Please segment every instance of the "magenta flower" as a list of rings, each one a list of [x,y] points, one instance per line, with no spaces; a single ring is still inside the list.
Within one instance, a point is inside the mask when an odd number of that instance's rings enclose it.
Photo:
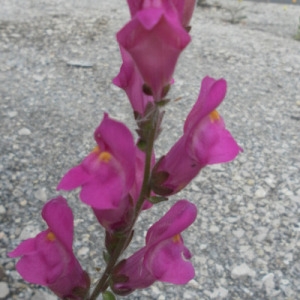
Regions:
[[[193,223],[197,214],[197,209],[195,205],[185,200],[180,200],[172,206],[170,210],[157,222],[149,229],[146,238],[146,245],[127,259],[121,262],[116,268],[113,278],[114,282],[112,288],[116,294],[126,295],[135,290],[148,287],[157,280],[177,284],[185,284],[195,276],[195,271],[190,261],[191,254],[184,244],[180,233]]]
[[[120,203],[128,194],[134,183],[135,177],[135,151],[136,147],[132,135],[127,127],[121,123],[109,118],[106,113],[101,123],[94,133],[94,137],[97,143],[97,147],[83,160],[81,164],[73,168],[67,172],[58,185],[57,189],[71,190],[81,186],[81,190],[80,197],[83,202],[91,206],[95,209],[116,209],[120,207]]]
[[[177,2],[177,0],[127,0],[127,3],[129,7],[130,13],[132,18],[141,10],[151,8],[162,8],[170,12],[172,9],[175,14],[173,2]],[[181,6],[180,8],[183,8],[183,4],[182,6],[180,4],[176,6]],[[179,2],[182,1],[183,0],[179,0]]]
[[[180,20],[183,27],[187,27],[192,16],[195,6],[195,4],[196,0],[127,0],[128,5],[130,10],[131,17],[132,17],[139,11],[146,8],[153,7],[163,7],[167,9],[173,6],[176,10],[178,14],[179,20]]]
[[[95,215],[99,223],[110,233],[114,233],[115,231],[119,231],[127,227],[127,226],[130,222],[132,219],[133,214],[134,210],[134,206],[129,194],[122,199],[120,199],[120,201],[119,206],[113,209],[101,209],[93,208],[94,215]]]
[[[129,99],[132,106],[133,110],[143,116],[148,103],[154,102],[153,97],[145,94],[143,91],[143,86],[144,82],[135,64],[130,55],[126,50],[121,47],[120,49],[123,61],[119,74],[113,79],[113,83],[125,91]]]
[[[121,200],[119,206],[115,208],[111,209],[97,209],[93,208],[93,211],[99,222],[108,232],[112,233],[119,230],[124,229],[128,225],[131,220],[137,202],[139,197],[143,181],[144,170],[145,162],[145,153],[136,147],[135,150],[135,171],[134,182],[131,189],[128,194]],[[145,201],[143,208],[144,210],[149,208],[153,205],[149,201]],[[155,163],[155,158],[154,153],[152,157],[151,167],[153,167]]]
[[[65,199],[61,196],[51,200],[43,206],[42,216],[48,225],[48,229],[38,234],[35,238],[31,238],[22,242],[17,248],[8,254],[11,257],[15,257],[22,256],[16,265],[16,269],[25,280],[31,283],[47,286],[50,289],[60,298],[77,299],[83,299],[76,294],[80,291],[87,292],[89,287],[88,276],[82,269],[79,263],[74,255],[72,250],[73,236],[73,214]]]
[[[190,36],[182,26],[178,17],[176,10],[173,5],[165,5],[170,1],[161,1],[165,4],[160,4],[160,1],[152,1],[148,7],[143,6],[143,9],[136,11],[131,21],[124,26],[117,34],[117,39],[121,48],[123,48],[130,54],[138,69],[142,77],[145,84],[150,87],[155,101],[161,100],[164,95],[164,88],[170,84],[177,60],[181,52],[187,45],[190,41]],[[139,1],[135,7],[139,7]],[[132,12],[132,7],[130,6]]]
[[[163,195],[170,195],[176,193],[186,186],[199,172],[205,166],[211,164],[227,162],[235,158],[241,150],[229,131],[226,130],[224,122],[222,118],[215,109],[221,103],[225,96],[226,92],[226,82],[224,79],[216,80],[209,77],[205,77],[202,82],[200,93],[197,101],[188,116],[185,122],[183,135],[165,156],[157,163],[152,179],[154,192]]]

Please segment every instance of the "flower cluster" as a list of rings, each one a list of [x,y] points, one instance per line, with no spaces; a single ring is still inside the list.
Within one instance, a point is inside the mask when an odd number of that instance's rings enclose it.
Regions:
[[[167,200],[168,196],[176,194],[192,181],[205,166],[230,161],[236,157],[241,149],[225,126],[223,119],[216,110],[226,96],[226,80],[207,77],[202,80],[199,96],[183,124],[183,134],[165,155],[156,159],[153,146],[160,132],[165,106],[170,101],[165,98],[174,81],[173,76],[177,61],[181,53],[191,40],[189,23],[195,6],[195,0],[127,0],[131,17],[130,21],[116,34],[123,62],[118,75],[113,79],[113,83],[125,91],[134,112],[138,136],[136,140],[126,125],[105,114],[100,124],[94,132],[95,147],[83,160],[80,164],[70,169],[62,178],[56,189],[69,191],[80,187],[80,201],[90,206],[97,220],[105,230],[104,257],[108,266],[91,295],[89,277],[82,268],[72,251],[73,232],[73,217],[72,212],[65,199],[60,196],[49,201],[43,208],[42,215],[49,228],[31,239],[24,241],[13,251],[8,254],[12,257],[22,256],[17,265],[17,269],[24,279],[30,282],[47,286],[59,297],[65,299],[85,299],[95,300],[100,293],[106,293],[109,286],[115,294],[126,295],[137,289],[146,288],[158,280],[175,284],[185,284],[195,276],[195,271],[190,260],[192,255],[184,244],[181,233],[195,221],[198,208],[187,200],[178,200],[162,218],[151,226],[146,235],[145,246],[122,261],[118,261],[120,256],[129,244],[133,233],[133,227],[142,210],[150,209],[153,204]]]

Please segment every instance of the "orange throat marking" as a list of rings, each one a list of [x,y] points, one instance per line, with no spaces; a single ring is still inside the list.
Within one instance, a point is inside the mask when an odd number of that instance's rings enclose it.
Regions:
[[[176,234],[176,235],[172,237],[172,241],[175,243],[180,243],[181,239],[180,234]]]
[[[111,160],[112,156],[109,152],[104,151],[100,153],[99,156],[99,160],[103,162],[107,163]]]
[[[50,231],[47,235],[47,240],[51,241],[51,242],[55,240],[56,238],[55,234],[54,233]]]
[[[220,116],[218,112],[216,111],[218,110],[213,110],[215,111],[212,111],[209,115],[211,122],[216,122],[216,121],[220,120]]]

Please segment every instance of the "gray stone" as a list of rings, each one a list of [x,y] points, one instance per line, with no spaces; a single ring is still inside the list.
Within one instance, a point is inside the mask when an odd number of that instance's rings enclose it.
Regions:
[[[2,205],[0,205],[0,214],[5,214],[6,212],[6,210],[4,206]]]
[[[89,248],[87,247],[83,247],[79,249],[77,253],[78,256],[86,256],[89,252]]]
[[[213,299],[226,299],[226,298],[228,295],[228,290],[222,287],[220,287],[215,289],[214,289],[213,293],[210,294],[210,298]]]
[[[48,200],[47,195],[46,189],[45,188],[41,188],[39,189],[35,192],[34,193],[35,198],[43,202],[46,202]]]
[[[266,191],[261,187],[260,187],[256,190],[255,195],[255,197],[258,198],[264,198],[266,195]]]
[[[59,298],[54,295],[49,294],[43,291],[38,291],[33,295],[32,300],[59,300],[57,299]]]
[[[262,282],[268,296],[269,296],[273,295],[275,286],[274,278],[274,274],[272,273],[270,273],[266,275],[262,278]]]
[[[26,239],[35,237],[40,231],[39,228],[35,228],[37,227],[32,225],[28,225],[24,227],[20,234],[19,238],[20,240],[24,240]]]
[[[8,284],[5,282],[0,282],[0,299],[3,299],[8,296],[9,292]]]
[[[6,114],[11,118],[13,118],[18,115],[18,112],[16,111],[10,111]]]
[[[243,263],[243,264],[237,266],[232,269],[231,273],[231,277],[234,279],[241,279],[247,277],[254,277],[256,276],[256,272],[250,268],[247,264]]]
[[[238,238],[238,239],[242,238],[242,237],[245,233],[246,232],[242,229],[240,228],[238,229],[233,231],[234,236]]]
[[[31,131],[27,128],[24,127],[22,128],[18,131],[18,134],[22,136],[26,136],[31,134]]]

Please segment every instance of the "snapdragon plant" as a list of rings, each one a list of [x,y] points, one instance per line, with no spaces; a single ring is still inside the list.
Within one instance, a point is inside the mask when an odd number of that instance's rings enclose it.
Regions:
[[[96,284],[92,286],[89,274],[82,267],[73,253],[73,214],[64,197],[58,196],[45,204],[41,215],[49,227],[34,238],[23,241],[16,249],[9,253],[9,257],[21,257],[16,266],[17,270],[26,281],[49,287],[60,299],[95,300],[102,294],[103,299],[115,299],[115,295],[127,295],[136,290],[146,288],[158,281],[176,284],[186,284],[196,275],[191,260],[192,255],[185,245],[181,233],[193,223],[197,214],[197,206],[185,199],[176,201],[166,214],[149,228],[145,240],[145,244],[136,252],[128,256],[125,250],[130,243],[134,232],[134,226],[142,211],[150,214],[152,205],[163,205],[170,195],[175,195],[191,182],[206,165],[231,161],[237,156],[241,149],[225,126],[223,119],[216,110],[225,97],[227,81],[206,76],[202,81],[198,98],[186,118],[181,136],[166,154],[157,158],[154,152],[154,145],[162,129],[163,116],[167,111],[169,101],[166,97],[174,81],[173,76],[177,61],[181,53],[190,42],[189,25],[195,5],[195,0],[126,0],[132,17],[116,35],[123,63],[117,76],[113,79],[113,83],[125,91],[131,104],[136,123],[138,136],[136,140],[126,125],[105,113],[94,133],[95,147],[83,160],[80,164],[70,169],[62,178],[56,189],[68,191],[80,187],[79,197],[82,202],[91,207],[96,218],[105,231],[105,239],[102,244],[106,267]]]

